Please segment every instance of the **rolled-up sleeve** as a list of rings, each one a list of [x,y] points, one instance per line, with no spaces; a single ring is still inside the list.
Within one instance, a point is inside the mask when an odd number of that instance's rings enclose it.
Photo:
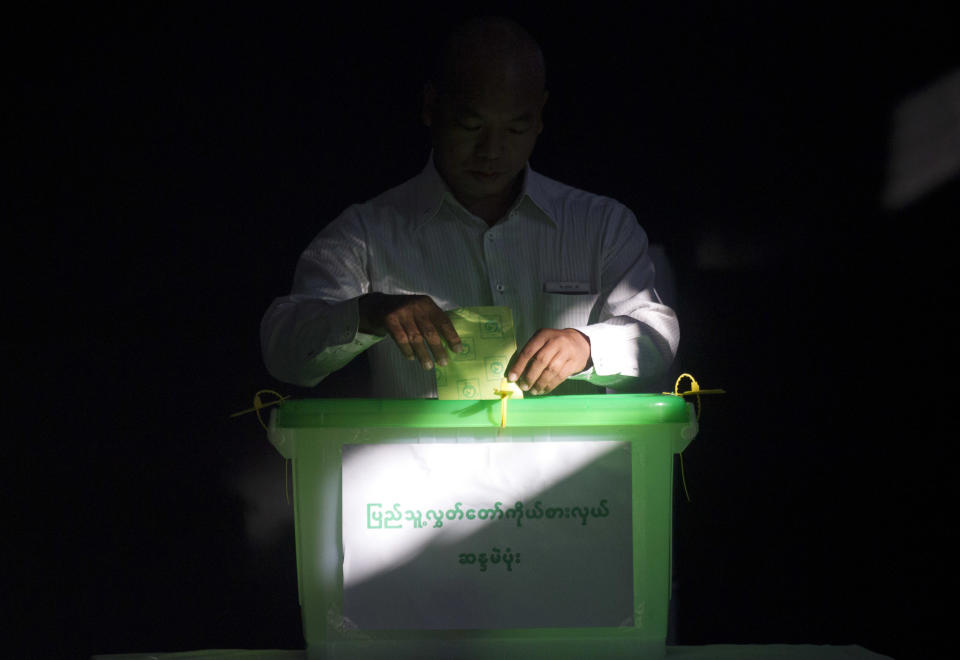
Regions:
[[[314,386],[331,373],[341,368],[360,353],[383,338],[358,332],[359,316],[358,298],[369,290],[366,268],[366,243],[363,229],[353,207],[329,225],[311,242],[298,261],[291,294],[274,300],[265,313],[261,322],[261,349],[268,372],[280,381],[308,387]]]
[[[623,206],[608,215],[602,240],[601,275],[601,298],[597,318],[587,325],[575,328],[590,338],[592,367],[573,377],[607,387],[638,386],[660,380],[675,357],[679,340],[679,324],[674,310],[662,303],[655,289],[655,269],[649,254],[647,236],[632,213]]]

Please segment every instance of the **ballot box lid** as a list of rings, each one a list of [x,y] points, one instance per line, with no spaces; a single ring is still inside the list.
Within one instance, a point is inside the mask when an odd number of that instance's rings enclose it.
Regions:
[[[359,427],[450,428],[500,426],[502,403],[498,400],[473,401],[422,399],[289,399],[279,405],[275,420],[276,426],[287,428],[330,427],[350,428]],[[657,394],[601,394],[595,395],[547,396],[512,399],[507,402],[507,423],[509,427],[606,426],[641,425],[690,422],[689,406],[681,396]]]

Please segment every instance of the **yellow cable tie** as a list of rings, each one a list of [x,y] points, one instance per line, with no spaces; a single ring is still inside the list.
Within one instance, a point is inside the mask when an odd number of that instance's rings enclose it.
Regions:
[[[692,502],[687,485],[684,465],[682,452],[678,452],[679,462],[681,481],[686,499],[688,503]]]
[[[711,389],[701,390],[699,385],[693,376],[688,373],[683,373],[678,378],[675,384],[675,388],[673,392],[664,392],[661,394],[680,396],[696,396],[696,416],[699,422],[701,407],[700,395],[705,394],[724,394],[727,392],[722,389]],[[680,384],[685,377],[691,381],[690,390],[683,392],[679,391]]]
[[[688,373],[683,373],[678,378],[673,392],[663,392],[664,395],[672,395],[684,397],[692,395],[696,397],[696,420],[700,420],[701,404],[700,395],[705,394],[726,394],[725,390],[717,388],[713,389],[701,389],[694,377]],[[682,452],[678,452],[680,468],[681,481],[685,496],[688,502],[692,502],[687,485]],[[680,384],[684,378],[690,379],[691,384],[689,390],[684,392],[679,391]]]
[[[269,430],[262,417],[261,410],[267,407],[278,404],[291,397],[282,395],[273,390],[265,389],[255,393],[253,401],[254,407],[231,414],[231,418],[255,412],[259,422],[265,431]],[[290,504],[289,473],[289,468],[290,460],[282,457],[283,467],[283,485],[285,500],[288,505]],[[263,394],[270,394],[276,397],[276,400],[264,402],[261,396]]]
[[[506,378],[502,378],[498,388],[494,390],[494,394],[500,397],[501,406],[500,407],[501,413],[500,428],[505,428],[507,417],[507,400],[518,393],[522,396],[522,392],[516,384],[509,382]]]
[[[291,397],[282,395],[273,390],[259,390],[254,396],[253,403],[253,407],[231,414],[230,417],[234,418],[248,413],[255,412],[260,423],[264,430],[269,430],[262,418],[261,409],[278,404]],[[278,399],[264,403],[261,397],[262,394],[273,394]]]

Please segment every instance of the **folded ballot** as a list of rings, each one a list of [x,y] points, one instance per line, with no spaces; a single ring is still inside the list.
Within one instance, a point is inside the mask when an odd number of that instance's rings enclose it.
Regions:
[[[514,323],[510,308],[498,306],[458,308],[447,313],[462,342],[461,353],[448,352],[451,359],[446,367],[437,365],[435,369],[437,384],[438,398],[442,400],[473,400],[501,398],[502,384],[510,360],[517,348]],[[522,398],[522,391],[512,383],[504,387],[510,391],[510,398]]]

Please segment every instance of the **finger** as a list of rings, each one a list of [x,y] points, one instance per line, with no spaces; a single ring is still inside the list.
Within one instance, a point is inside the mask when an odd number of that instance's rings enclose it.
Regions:
[[[413,349],[410,344],[410,340],[400,321],[395,316],[388,316],[384,318],[384,325],[386,330],[393,338],[398,347],[404,356],[408,359],[414,359],[414,354]]]
[[[537,381],[532,384],[530,390],[532,394],[537,395],[547,394],[552,391],[564,381],[569,374],[570,364],[570,360],[564,357],[559,351],[550,363],[543,371]]]
[[[528,362],[525,370],[518,380],[518,385],[524,390],[531,390],[535,395],[540,391],[533,391],[538,382],[550,366],[556,355],[556,350],[553,344],[547,342],[539,348],[536,353]],[[551,378],[548,374],[547,379]]]
[[[421,331],[426,342],[437,363],[442,366],[448,365],[448,355],[446,350],[442,343],[440,335],[434,326],[428,322],[421,322]]]
[[[508,371],[508,380],[511,382],[517,382],[520,386],[520,377],[526,370],[528,362],[536,353],[544,343],[541,333],[537,332],[514,357]]]
[[[462,342],[447,314],[438,308],[439,313],[435,321],[436,327],[440,334],[450,347],[452,351],[459,354],[462,350]]]
[[[404,323],[404,330],[408,338],[410,348],[423,367],[428,370],[433,368],[433,361],[422,334],[420,330],[412,319]]]

